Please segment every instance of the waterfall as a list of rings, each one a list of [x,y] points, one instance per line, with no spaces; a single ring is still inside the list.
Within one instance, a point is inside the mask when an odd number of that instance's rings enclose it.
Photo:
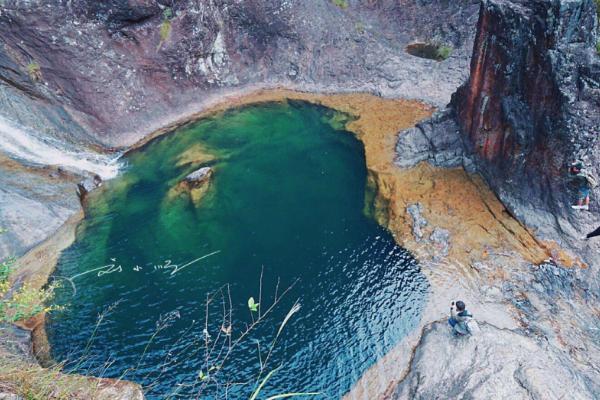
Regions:
[[[56,139],[41,135],[4,118],[0,116],[0,151],[7,153],[8,155],[21,161],[38,165],[51,165],[60,166],[75,172],[88,172],[99,175],[104,180],[115,177],[119,170],[118,158],[121,154],[109,156],[86,150],[77,149],[75,146],[60,142]]]

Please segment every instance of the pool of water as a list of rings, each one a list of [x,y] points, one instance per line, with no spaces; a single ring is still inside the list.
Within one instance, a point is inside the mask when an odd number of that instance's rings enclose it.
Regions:
[[[269,395],[291,392],[320,392],[316,398],[341,398],[361,374],[417,324],[429,287],[410,254],[395,244],[393,237],[370,217],[369,193],[363,145],[343,128],[344,117],[328,109],[298,102],[250,106],[213,116],[155,140],[126,156],[126,171],[87,199],[86,217],[78,227],[76,242],[61,255],[54,277],[63,282],[56,299],[63,309],[49,316],[48,333],[54,359],[65,362],[67,370],[135,381],[144,385],[148,399],[179,398],[223,398],[247,398],[273,369],[260,394]],[[187,192],[175,189],[187,174],[206,165],[215,170],[205,195],[195,202]],[[277,338],[283,320],[296,302],[302,307],[289,318]],[[254,313],[247,304],[250,297],[261,304]]]

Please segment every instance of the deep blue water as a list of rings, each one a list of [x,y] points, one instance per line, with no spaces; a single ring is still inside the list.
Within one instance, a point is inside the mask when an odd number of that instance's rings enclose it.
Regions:
[[[132,380],[144,384],[149,399],[223,397],[226,386],[230,398],[247,398],[267,373],[279,367],[266,384],[262,394],[315,391],[322,393],[316,398],[340,398],[361,374],[417,324],[427,291],[427,283],[410,254],[395,244],[391,234],[370,218],[364,149],[359,141],[332,122],[340,119],[333,111],[303,103],[277,103],[234,110],[201,121],[156,140],[127,156],[127,170],[88,199],[85,219],[79,226],[75,243],[62,254],[55,277],[71,277],[77,291],[65,280],[56,300],[66,308],[49,316],[48,331],[55,359],[67,362],[66,370]],[[207,164],[215,169],[207,194],[195,204],[186,193],[173,196],[173,189],[187,173]],[[248,297],[259,298],[262,271],[261,313],[265,312],[277,294],[294,285],[266,318],[227,353],[230,346],[259,315],[248,310]],[[287,312],[296,301],[302,306],[287,322],[261,375],[260,367]],[[229,327],[229,295],[231,302],[232,335],[228,336],[220,329]],[[182,265],[218,251],[177,271],[171,265]],[[112,306],[98,324],[98,316]],[[206,307],[207,294],[214,300]],[[197,149],[209,156],[199,157]]]

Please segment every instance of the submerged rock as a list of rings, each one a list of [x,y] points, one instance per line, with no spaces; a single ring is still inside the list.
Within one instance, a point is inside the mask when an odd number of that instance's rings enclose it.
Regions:
[[[208,167],[203,167],[191,173],[185,177],[184,182],[191,188],[198,188],[208,182],[213,172],[212,168]]]
[[[201,200],[207,192],[210,185],[210,180],[213,174],[213,169],[210,167],[203,167],[189,174],[181,181],[178,184],[171,188],[167,194],[167,200],[171,201],[182,196],[186,196],[191,199],[195,206],[199,205]]]

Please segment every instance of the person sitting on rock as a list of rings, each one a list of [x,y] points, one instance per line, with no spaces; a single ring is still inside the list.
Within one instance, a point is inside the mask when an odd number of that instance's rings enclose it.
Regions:
[[[449,325],[451,326],[454,334],[460,336],[469,334],[470,332],[468,325],[468,321],[473,317],[466,309],[465,303],[462,301],[457,301],[456,304],[452,302],[450,314],[450,318],[448,320]]]
[[[578,193],[578,198],[577,205],[572,205],[572,209],[589,210],[590,192],[593,187],[598,186],[595,179],[590,172],[585,169],[581,161],[574,161],[570,167],[569,172],[573,180],[577,187]]]

